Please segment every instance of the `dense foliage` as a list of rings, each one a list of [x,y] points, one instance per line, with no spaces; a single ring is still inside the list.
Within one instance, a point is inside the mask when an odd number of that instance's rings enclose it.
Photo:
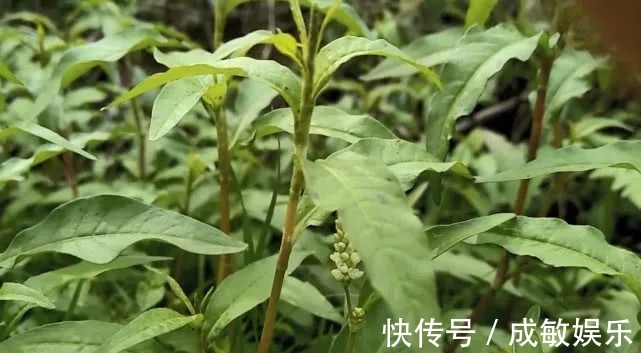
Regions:
[[[631,81],[603,51],[572,1],[435,0],[431,1],[237,0],[181,1],[75,0],[50,2],[4,0],[0,10],[0,353],[116,353],[295,352],[320,353],[427,352],[557,352],[624,353],[641,351],[641,263],[637,233],[641,226],[641,107],[634,101]]]

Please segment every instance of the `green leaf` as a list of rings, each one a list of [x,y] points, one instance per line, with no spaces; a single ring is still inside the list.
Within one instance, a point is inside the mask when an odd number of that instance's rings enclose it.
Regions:
[[[64,147],[57,145],[45,145],[39,147],[30,158],[11,158],[5,161],[0,164],[0,185],[10,181],[21,181],[24,179],[22,175],[28,171],[33,167],[64,152]],[[75,134],[69,142],[82,149],[89,141],[103,141],[107,140],[112,136],[108,133],[98,131],[96,132]]]
[[[322,318],[327,319],[339,323],[343,322],[343,318],[334,307],[317,288],[308,282],[304,282],[294,277],[290,276],[285,279],[282,290],[281,297],[282,300]]]
[[[388,303],[394,315],[415,324],[423,317],[440,317],[439,308],[436,299],[435,277],[430,256],[431,250],[422,229],[422,224],[408,204],[404,194],[394,175],[377,159],[368,159],[353,153],[344,153],[338,158],[303,162],[307,192],[316,204],[327,210],[338,210],[339,218],[348,237],[361,256],[365,267],[364,271],[374,288]]]
[[[439,173],[451,172],[458,175],[466,177],[471,177],[467,168],[460,162],[441,162],[429,153],[425,151],[425,147],[412,142],[399,139],[389,139],[365,138],[346,148],[335,152],[331,157],[338,157],[342,154],[347,153],[355,153],[366,157],[370,157],[383,163],[395,175],[402,185],[405,191],[410,189],[418,177],[425,171]]]
[[[426,229],[426,234],[430,242],[432,250],[432,258],[435,258],[442,254],[458,243],[478,234],[492,229],[516,217],[516,214],[505,213],[503,214],[496,214],[472,219],[453,224],[432,226]]]
[[[155,31],[148,28],[136,28],[127,30],[105,37],[98,41],[72,48],[66,51],[55,67],[52,75],[36,99],[35,105],[30,112],[30,117],[24,121],[32,121],[45,110],[58,94],[61,88],[66,87],[77,78],[100,63],[117,61],[130,52],[153,46],[160,46],[175,45],[176,43],[163,37]]]
[[[541,309],[539,305],[534,305],[529,309],[524,318],[529,323],[533,323],[535,324],[531,339],[532,342],[537,342],[536,347],[529,343],[524,345],[515,343],[513,346],[513,353],[543,353],[543,344],[540,338],[540,327],[539,329],[540,311]],[[523,323],[522,319],[519,323]]]
[[[456,59],[453,55],[460,44],[462,38],[467,32],[475,33],[474,28],[467,31],[461,27],[454,27],[418,38],[405,47],[401,48],[406,55],[413,58],[418,63],[428,67],[439,65]],[[384,60],[368,73],[362,76],[361,79],[369,81],[392,77],[400,77],[414,74],[419,71],[414,66],[389,58]]]
[[[461,40],[461,44],[452,55],[452,59],[443,69],[441,75],[444,90],[437,92],[431,100],[426,122],[427,140],[428,151],[443,161],[448,152],[448,139],[453,129],[456,119],[472,112],[489,79],[500,70],[509,60],[514,59],[524,61],[530,58],[538,44],[541,33],[527,38],[511,25],[499,25],[487,31],[467,36]]]
[[[621,248],[608,244],[603,235],[598,229],[590,226],[569,225],[563,220],[552,218],[533,218],[518,216],[491,229],[468,239],[467,242],[473,244],[496,244],[517,255],[524,255],[536,257],[546,264],[557,267],[579,267],[586,268],[593,272],[608,275],[619,275],[634,291],[641,301],[641,293],[637,290],[641,282],[641,260],[636,254]]]
[[[367,115],[351,115],[338,108],[329,106],[317,106],[314,109],[310,127],[310,134],[314,134],[338,138],[350,143],[354,143],[362,139],[370,137],[376,137],[384,139],[392,139],[396,136],[380,122]],[[260,118],[257,122],[257,136],[261,137],[283,131],[294,134],[294,119],[291,109],[277,109]]]
[[[210,106],[216,109],[221,108],[224,102],[224,99],[227,93],[227,82],[226,81],[215,83],[209,86],[203,97],[204,102]]]
[[[273,255],[250,264],[226,278],[218,287],[211,296],[206,307],[203,331],[208,333],[206,341],[210,341],[221,334],[226,326],[235,319],[269,298],[277,262],[277,255]],[[310,252],[302,252],[294,250],[291,255],[287,269],[286,275],[290,274],[301,264],[303,260],[311,254]]]
[[[8,129],[16,129],[43,139],[80,155],[91,160],[95,160],[95,157],[82,149],[63,137],[51,130],[33,122],[23,121],[25,122],[18,122]],[[9,133],[6,131],[1,131],[0,136]]]
[[[416,67],[426,78],[429,81],[440,87],[440,82],[438,76],[426,66],[419,64],[412,58],[408,56],[399,49],[383,39],[376,40],[372,40],[362,37],[346,36],[333,41],[322,48],[317,55],[315,59],[314,90],[314,95],[318,96],[338,68],[343,64],[355,57],[368,55],[372,55],[388,57],[396,59]]]
[[[15,76],[7,65],[1,60],[0,61],[0,78],[3,78],[7,80],[16,84],[23,85],[21,81]]]
[[[155,100],[152,108],[151,119],[149,130],[149,140],[156,140],[167,134],[192,108],[198,104],[212,82],[211,76],[196,76],[182,79],[169,83],[162,88]]]
[[[300,81],[298,77],[286,67],[272,60],[258,60],[245,57],[239,57],[215,62],[211,63],[205,62],[188,66],[180,66],[172,68],[165,72],[152,75],[148,77],[132,89],[120,96],[113,102],[103,109],[113,107],[155,88],[176,80],[194,76],[218,74],[232,75],[246,77],[267,83],[271,87],[280,93],[291,107],[296,107],[300,101]]]
[[[180,214],[144,204],[138,201],[115,195],[102,195],[93,197],[76,199],[57,208],[44,220],[38,224],[19,233],[13,240],[5,252],[0,255],[0,266],[12,268],[18,258],[46,252],[57,252],[72,255],[93,263],[107,263],[113,260],[125,249],[135,243],[145,240],[155,240],[169,243],[189,252],[211,255],[240,252],[246,249],[247,245],[226,235],[215,228]]]
[[[172,310],[164,308],[157,308],[145,312],[127,324],[103,343],[94,353],[118,353],[126,350],[138,344],[193,323],[202,318],[201,314],[190,316],[184,316]]]
[[[192,315],[195,315],[196,313],[195,309],[190,301],[187,296],[182,289],[179,283],[172,277],[168,274],[157,269],[147,266],[145,268],[153,272],[161,277],[169,286],[172,291],[178,298],[186,307]]]
[[[609,167],[632,169],[641,172],[641,140],[632,140],[628,141],[621,141],[591,149],[583,149],[577,146],[573,145],[543,153],[534,160],[524,165],[488,176],[477,177],[478,183],[508,181],[526,179],[559,172],[576,172]]]
[[[550,75],[546,97],[545,119],[553,118],[571,99],[577,98],[582,96],[591,89],[591,84],[584,78],[603,64],[604,60],[598,60],[593,57],[588,52],[569,49],[564,51],[554,62]]]
[[[4,282],[0,288],[0,301],[18,301],[25,302],[49,309],[55,309],[55,304],[39,291],[22,284],[9,282]]]
[[[277,95],[275,91],[263,83],[254,80],[246,79],[238,86],[237,95],[234,106],[234,114],[239,120],[230,143],[230,149],[234,147],[238,142],[242,135],[247,129],[259,116],[260,112],[268,106]]]
[[[571,139],[575,141],[589,136],[596,132],[604,129],[615,128],[631,131],[634,131],[630,126],[612,118],[590,117],[585,117],[570,126],[571,133],[570,134]]]
[[[492,11],[496,6],[499,0],[470,0],[470,5],[467,12],[465,20],[465,27],[468,28],[474,25],[478,25],[483,26],[486,22],[490,15]]]
[[[12,337],[0,343],[0,351],[8,353],[21,353],[25,352],[36,353],[79,353],[92,352],[106,340],[122,328],[120,324],[98,321],[74,321],[70,322],[61,322],[38,327]],[[127,353],[165,353],[168,351],[156,342],[148,341],[127,350]]]

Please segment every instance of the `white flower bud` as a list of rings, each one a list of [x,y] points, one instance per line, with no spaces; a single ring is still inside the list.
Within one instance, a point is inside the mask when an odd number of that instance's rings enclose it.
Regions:
[[[337,252],[344,252],[346,248],[346,244],[343,242],[339,242],[335,244],[334,243],[334,247]]]
[[[355,268],[350,268],[348,274],[349,278],[354,279],[354,280],[362,277],[364,273],[360,270]]]
[[[340,257],[342,261],[348,261],[350,259],[350,255],[346,252],[342,252],[341,254],[340,252]]]
[[[341,253],[335,252],[331,254],[329,258],[337,265],[339,265],[343,263],[344,261],[342,260]]]
[[[346,277],[345,276],[339,269],[333,269],[332,271],[331,269],[331,274],[337,281],[341,281],[345,280]]]
[[[357,253],[359,252],[352,252],[350,256],[350,260],[353,266],[355,266],[361,262],[361,259],[359,254]]]
[[[351,270],[346,264],[342,264],[338,266],[338,268],[342,273],[347,275],[350,271]]]
[[[353,317],[359,319],[357,318],[362,318],[365,314],[365,312],[363,308],[357,307],[353,309],[352,314]]]

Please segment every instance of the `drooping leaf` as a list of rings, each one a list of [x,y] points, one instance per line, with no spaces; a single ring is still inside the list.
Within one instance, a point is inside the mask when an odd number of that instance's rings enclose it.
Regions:
[[[98,321],[71,321],[56,323],[38,327],[12,337],[0,343],[0,351],[8,353],[22,353],[26,352],[35,353],[92,353],[106,340],[122,328],[120,324]],[[166,353],[167,349],[153,341],[148,341],[128,349],[126,353]]]
[[[371,55],[389,57],[406,63],[415,67],[433,84],[440,86],[440,82],[438,77],[432,70],[425,66],[418,63],[412,58],[408,56],[402,51],[385,40],[381,39],[377,40],[372,40],[362,37],[346,36],[338,39],[321,48],[315,59],[314,87],[315,97],[319,94],[339,67],[353,58],[360,56]]]
[[[585,117],[570,126],[570,138],[575,141],[587,137],[596,132],[605,129],[610,129],[614,128],[632,131],[632,128],[626,124],[612,118],[590,117]]]
[[[354,143],[362,139],[370,137],[375,137],[383,139],[392,139],[396,136],[380,122],[367,115],[351,115],[338,108],[329,106],[316,106],[314,110],[311,122],[310,130],[310,134],[322,135],[341,139],[350,143]],[[291,109],[277,109],[260,118],[257,122],[257,135],[260,137],[283,131],[294,134],[294,119]]]
[[[203,331],[208,332],[207,339],[209,341],[221,334],[227,325],[235,319],[269,298],[277,262],[277,255],[273,255],[250,264],[226,278],[218,287],[211,296],[207,304],[205,314],[205,320],[203,324]],[[310,253],[293,250],[286,273],[291,274]]]
[[[4,282],[0,288],[0,301],[20,301],[36,305],[44,308],[51,309],[55,308],[55,304],[39,291],[22,284],[9,282]]]
[[[603,64],[603,60],[596,59],[586,51],[570,50],[563,50],[563,52],[554,62],[550,75],[546,97],[545,119],[553,118],[558,112],[569,100],[580,97],[589,91],[592,85],[584,78]]]
[[[426,124],[428,152],[433,153],[438,159],[444,160],[447,153],[448,140],[457,119],[472,112],[489,79],[500,70],[510,59],[526,60],[530,57],[538,45],[540,34],[529,37],[523,36],[517,29],[510,25],[500,25],[483,32],[470,35],[461,39],[461,44],[452,55],[452,60],[442,69],[441,78],[444,89],[433,96],[430,101]]]
[[[58,252],[72,255],[93,263],[107,263],[115,259],[124,249],[137,242],[145,240],[155,240],[169,243],[189,252],[212,255],[244,251],[247,245],[226,235],[215,228],[180,214],[144,204],[138,201],[115,195],[101,195],[93,197],[76,199],[57,208],[42,222],[19,233],[13,240],[5,252],[0,255],[0,266],[12,268],[18,258],[45,252]]]
[[[308,282],[304,282],[292,276],[290,276],[285,279],[282,290],[281,299],[293,305],[309,312],[319,317],[340,323],[344,320],[342,317],[329,301],[322,294],[318,289]]]
[[[468,10],[466,14],[465,23],[465,27],[468,28],[473,25],[478,25],[483,26],[489,17],[492,11],[498,3],[498,0],[471,0]]]
[[[5,161],[0,164],[0,185],[10,181],[20,181],[24,179],[22,175],[33,167],[64,152],[64,147],[57,145],[43,145],[36,150],[31,158],[11,158]],[[91,133],[81,133],[75,135],[68,141],[79,148],[84,148],[87,143],[91,141],[104,141],[110,138],[111,134],[98,131]]]
[[[210,76],[194,76],[171,82],[164,86],[156,98],[153,105],[149,130],[149,140],[156,140],[162,137],[170,131],[193,107],[197,105],[213,81]]]
[[[51,130],[33,122],[22,121],[24,122],[19,122],[4,130],[0,131],[0,137],[4,135],[11,135],[18,131],[21,131],[36,136],[80,155],[91,160],[95,160],[95,157],[82,149],[63,137]],[[9,130],[15,130],[13,132]]]
[[[196,313],[195,309],[190,301],[187,296],[182,289],[179,283],[172,277],[168,274],[157,269],[148,266],[144,266],[149,270],[160,276],[169,286],[172,291],[178,298],[187,308],[192,315],[195,315]]]
[[[107,339],[94,353],[118,353],[126,350],[148,340],[191,324],[198,320],[202,320],[202,314],[190,316],[184,316],[172,310],[164,308],[156,308],[145,312],[137,317]]]
[[[438,173],[451,172],[466,177],[471,176],[467,168],[461,162],[441,162],[436,158],[426,151],[424,147],[415,143],[399,139],[365,138],[344,149],[335,152],[331,157],[338,157],[344,153],[355,153],[366,157],[370,157],[381,162],[390,169],[400,182],[405,190],[411,188],[415,181],[422,173],[427,171]]]
[[[187,66],[179,66],[172,68],[165,72],[152,75],[145,79],[135,87],[122,95],[105,108],[109,108],[115,106],[157,87],[161,86],[170,82],[189,77],[196,76],[218,74],[222,74],[246,77],[267,83],[271,87],[280,93],[290,106],[295,107],[300,101],[299,97],[300,93],[300,81],[298,77],[286,67],[274,61],[268,60],[259,60],[243,57],[229,59],[213,62],[204,62]]]
[[[609,167],[632,169],[641,173],[641,140],[620,141],[592,149],[584,149],[573,145],[550,151],[541,155],[529,163],[489,176],[477,177],[477,182],[495,182],[528,179],[544,175],[560,172],[576,172]]]
[[[440,317],[438,304],[435,299],[435,278],[430,256],[431,250],[422,229],[422,224],[408,205],[403,192],[394,175],[378,160],[371,158],[365,158],[354,153],[344,153],[340,157],[303,163],[307,192],[315,203],[328,210],[338,210],[339,218],[348,237],[362,258],[366,273],[373,287],[383,297],[397,317],[402,317],[412,324],[416,324],[421,317]]]
[[[456,51],[457,46],[461,45],[461,40],[466,32],[464,28],[460,27],[455,27],[421,37],[401,49],[407,56],[413,58],[418,63],[428,67],[439,65],[456,59],[453,55]],[[414,74],[418,72],[417,68],[413,66],[388,57],[366,74],[360,77],[364,80],[374,80],[392,77],[400,77]],[[475,29],[470,29],[469,32],[475,33]]]

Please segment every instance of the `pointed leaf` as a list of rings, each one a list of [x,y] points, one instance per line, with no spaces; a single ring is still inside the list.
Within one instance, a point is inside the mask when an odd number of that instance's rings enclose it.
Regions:
[[[282,290],[281,299],[290,304],[307,311],[319,317],[339,323],[343,322],[343,318],[334,307],[317,288],[308,282],[304,282],[292,276],[290,276],[285,279]]]
[[[423,317],[439,318],[439,309],[436,299],[435,277],[430,256],[431,250],[422,229],[422,224],[408,204],[402,189],[391,172],[377,159],[368,159],[353,153],[344,153],[338,158],[330,158],[313,162],[303,161],[307,192],[316,204],[327,210],[338,210],[339,218],[348,237],[361,256],[365,267],[364,271],[371,282],[372,286],[387,302],[395,315],[415,324]]]
[[[440,82],[438,76],[426,66],[417,63],[414,59],[409,57],[399,49],[383,39],[376,40],[372,40],[362,37],[346,36],[338,39],[328,44],[320,50],[315,59],[314,90],[316,97],[329,81],[331,77],[340,66],[355,57],[368,55],[372,55],[388,57],[396,59],[416,67],[427,79],[438,86],[440,86]]]
[[[16,84],[23,85],[19,79],[15,76],[7,65],[1,60],[0,61],[0,78],[3,78],[7,80]]]
[[[427,152],[423,146],[407,141],[399,139],[387,139],[365,138],[348,147],[333,154],[332,157],[338,157],[344,153],[355,153],[366,157],[370,157],[379,161],[389,168],[401,183],[405,191],[413,186],[415,180],[425,171],[440,173],[451,172],[466,177],[471,177],[470,173],[466,167],[460,162],[441,162],[436,158]]]
[[[269,298],[277,262],[277,255],[273,255],[250,264],[226,278],[219,286],[211,296],[206,307],[203,331],[208,333],[206,341],[210,341],[221,334],[226,326],[235,319]],[[290,274],[312,253],[293,250],[286,273]]]
[[[15,128],[38,137],[76,153],[82,156],[91,160],[97,159],[92,155],[82,149],[63,137],[53,131],[35,123],[26,121],[24,122],[20,122],[14,125],[14,129]]]
[[[467,31],[461,27],[454,27],[418,38],[408,45],[400,49],[408,56],[413,58],[418,63],[428,67],[439,65],[455,59],[453,55],[456,51],[457,46],[459,46],[464,35],[477,32],[473,29]],[[393,77],[401,77],[414,74],[419,71],[415,67],[391,58],[384,60],[368,73],[360,77],[366,81]]]
[[[134,88],[120,96],[113,102],[103,109],[113,107],[155,88],[176,80],[194,76],[218,74],[224,74],[251,78],[266,83],[281,94],[291,107],[296,107],[300,101],[299,97],[300,93],[300,80],[294,73],[284,66],[274,61],[268,60],[258,60],[245,57],[239,57],[215,62],[210,64],[205,62],[188,66],[180,66],[172,68],[165,72],[152,75],[145,79]]]
[[[49,309],[55,309],[55,304],[48,299],[45,295],[38,291],[22,284],[9,282],[4,282],[0,288],[0,301],[18,301],[25,302]]]
[[[247,129],[259,116],[260,112],[268,106],[277,95],[278,93],[263,83],[254,80],[246,79],[238,87],[236,100],[234,106],[234,112],[236,116],[240,120],[236,128],[230,143],[230,149],[234,147],[238,142],[242,135]]]
[[[126,350],[138,344],[193,323],[202,318],[201,314],[190,316],[184,316],[172,310],[164,308],[157,308],[145,312],[120,329],[102,344],[94,353],[118,353]]]
[[[170,131],[192,108],[198,104],[212,82],[211,76],[196,76],[182,79],[169,83],[162,88],[155,100],[152,108],[151,119],[149,130],[149,140],[156,140],[162,137]]]
[[[44,221],[19,233],[13,240],[5,252],[0,255],[0,266],[12,268],[18,258],[45,252],[56,252],[69,254],[94,263],[107,263],[115,259],[124,249],[137,242],[145,240],[155,240],[169,243],[189,252],[212,255],[244,251],[247,245],[226,235],[215,228],[180,214],[144,204],[138,201],[115,195],[101,195],[74,200],[55,209]]]
[[[426,234],[430,242],[432,249],[432,258],[435,258],[442,254],[458,243],[478,234],[492,229],[516,217],[516,214],[507,213],[502,214],[496,214],[488,216],[476,218],[453,224],[432,226],[426,229]]]
[[[91,353],[107,339],[123,327],[119,324],[99,321],[73,321],[71,322],[62,322],[38,327],[12,337],[0,343],[0,351],[8,353],[21,353],[25,352],[34,353]],[[167,353],[166,349],[155,342],[149,341],[128,349],[126,353]]]
[[[573,145],[541,154],[537,159],[516,168],[507,170],[494,175],[477,177],[477,182],[495,182],[528,179],[544,175],[560,172],[576,172],[609,167],[632,169],[641,173],[641,140],[632,140],[628,141],[621,141],[591,149],[583,149],[577,146]]]
[[[350,143],[354,143],[364,138],[371,137],[376,137],[384,139],[392,139],[396,136],[380,122],[367,115],[352,115],[338,108],[327,106],[316,106],[314,110],[311,122],[310,130],[310,134],[314,134],[338,138]],[[260,137],[283,131],[294,134],[294,119],[291,109],[277,109],[262,117],[256,122],[257,126],[257,135]]]
[[[447,153],[449,136],[452,132],[456,119],[472,112],[489,79],[500,70],[510,59],[526,60],[530,57],[538,45],[540,34],[525,38],[517,29],[510,25],[500,25],[487,31],[464,37],[461,44],[452,55],[453,59],[444,68],[440,76],[445,90],[436,93],[431,100],[430,109],[427,114],[427,141],[428,151],[443,161]]]

